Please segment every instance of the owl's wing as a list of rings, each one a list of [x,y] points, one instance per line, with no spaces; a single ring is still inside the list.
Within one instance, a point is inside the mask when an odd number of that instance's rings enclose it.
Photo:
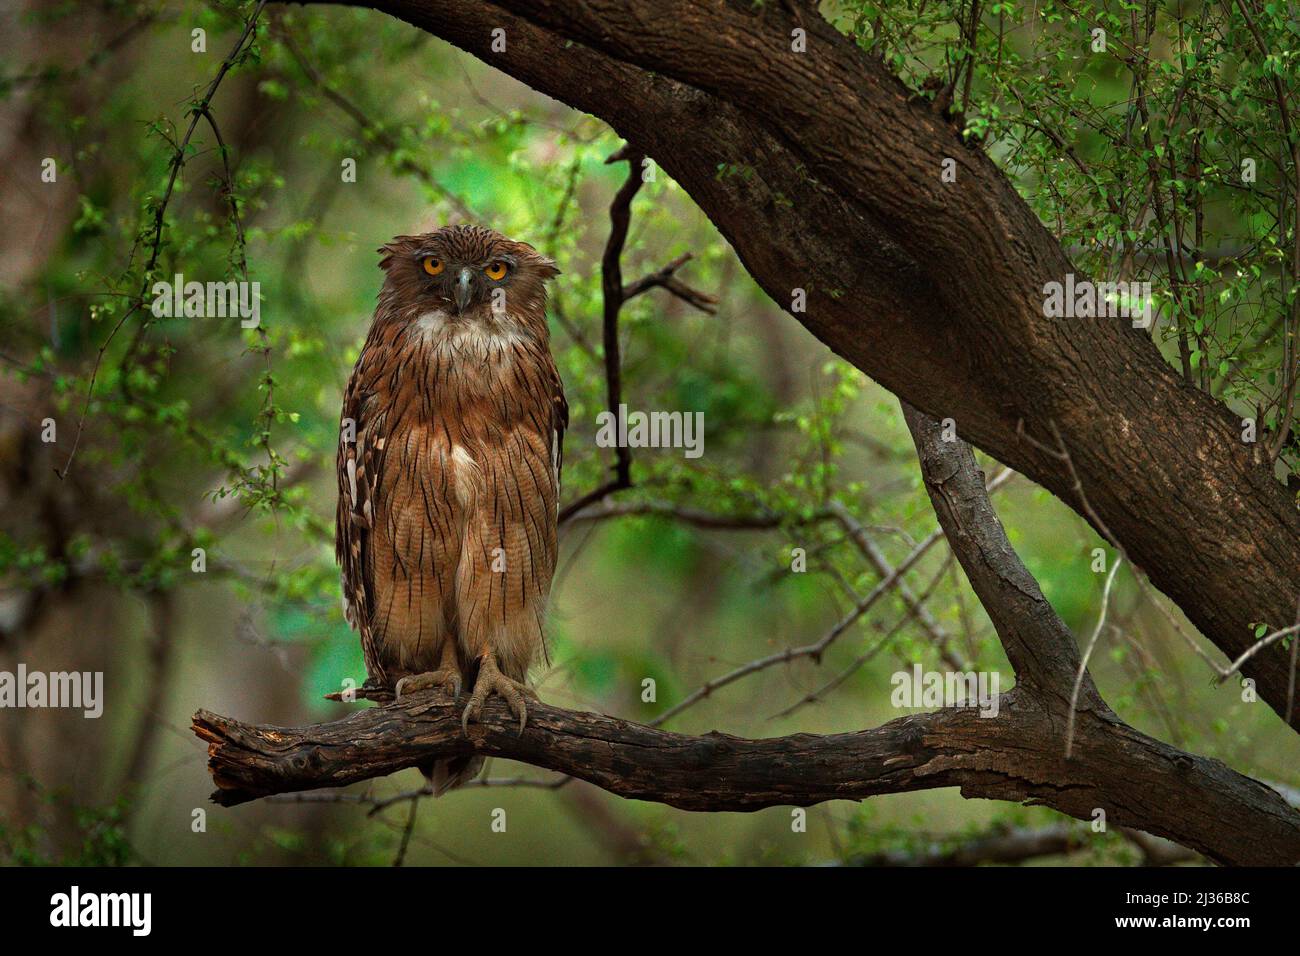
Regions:
[[[375,650],[371,625],[374,596],[372,541],[375,497],[384,454],[383,421],[372,392],[368,386],[368,367],[364,351],[346,387],[340,423],[340,439],[336,465],[339,492],[336,519],[336,558],[341,567],[342,589],[345,616],[351,626],[359,632],[369,677],[383,684],[385,678]]]

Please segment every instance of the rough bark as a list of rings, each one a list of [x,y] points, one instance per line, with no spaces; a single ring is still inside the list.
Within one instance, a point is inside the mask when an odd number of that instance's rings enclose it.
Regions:
[[[904,417],[914,439],[926,489],[941,526],[974,591],[985,608],[1020,682],[1032,684],[1039,691],[1057,693],[1071,688],[1080,662],[1074,637],[1041,592],[1036,581],[1015,553],[987,494],[985,477],[978,467],[969,445],[961,441],[943,441],[941,424],[904,402]],[[1090,680],[1085,684],[1083,699],[1091,705],[1101,701]]]
[[[681,183],[735,248],[747,269],[780,306],[789,309],[795,287],[808,291],[807,311],[794,316],[830,347],[917,408],[937,417],[953,417],[963,437],[1042,484],[1083,513],[1062,463],[1021,438],[1018,429],[1047,444],[1057,426],[1096,514],[1149,576],[1224,653],[1235,657],[1252,644],[1255,621],[1280,627],[1293,621],[1300,589],[1300,514],[1257,447],[1240,442],[1240,424],[1225,405],[1181,383],[1147,336],[1122,319],[1045,319],[1042,286],[1074,270],[1064,252],[988,157],[963,145],[956,131],[809,7],[714,0],[661,0],[651,5],[612,0],[501,0],[494,4],[440,0],[374,0],[368,3],[447,40],[548,95],[602,118]],[[1289,653],[1278,643],[1244,666],[1267,702],[1280,714],[1287,708]],[[939,174],[945,156],[957,161],[957,183],[943,184]],[[791,52],[791,30],[807,29],[807,53]],[[506,30],[506,51],[490,51],[495,28]]]

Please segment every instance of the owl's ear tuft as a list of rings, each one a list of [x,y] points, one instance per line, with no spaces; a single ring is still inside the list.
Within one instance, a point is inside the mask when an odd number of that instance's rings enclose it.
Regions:
[[[396,259],[411,253],[414,245],[420,237],[404,235],[398,235],[377,249],[381,257],[379,267],[385,271],[389,270]]]
[[[531,269],[535,270],[544,281],[560,275],[561,271],[553,259],[538,252],[534,246],[526,242],[520,241],[515,243],[518,252]]]
[[[562,274],[554,260],[548,257],[536,253],[533,259],[534,267],[544,279],[550,279]]]

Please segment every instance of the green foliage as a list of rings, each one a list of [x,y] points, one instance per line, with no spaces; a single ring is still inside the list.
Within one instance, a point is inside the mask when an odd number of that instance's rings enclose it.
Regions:
[[[38,824],[15,825],[0,818],[0,861],[7,865],[36,866],[126,866],[137,862],[135,850],[129,840],[126,830],[128,803],[123,797],[108,805],[95,807],[71,804],[57,792],[46,792],[34,780],[24,783],[40,802],[50,806],[63,805],[69,809],[73,834],[61,842],[70,849],[61,851],[55,848],[53,836]]]
[[[1022,192],[1067,248],[1080,272],[1098,279],[1151,282],[1158,338],[1189,384],[1213,394],[1258,423],[1261,442],[1292,471],[1300,475],[1300,445],[1278,437],[1292,416],[1300,334],[1300,243],[1294,214],[1300,159],[1300,129],[1292,107],[1300,93],[1300,25],[1293,4],[1249,5],[1249,18],[1234,4],[1111,0],[982,3],[960,0],[917,5],[911,0],[846,2],[841,25],[928,99],[950,88],[953,117],[971,143],[984,148],[1022,185]]]

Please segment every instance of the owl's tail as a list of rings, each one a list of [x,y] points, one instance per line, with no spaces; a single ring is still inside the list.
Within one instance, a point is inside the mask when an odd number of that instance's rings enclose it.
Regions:
[[[428,780],[433,795],[437,797],[476,778],[482,769],[485,761],[482,756],[472,755],[439,760],[419,766]]]

